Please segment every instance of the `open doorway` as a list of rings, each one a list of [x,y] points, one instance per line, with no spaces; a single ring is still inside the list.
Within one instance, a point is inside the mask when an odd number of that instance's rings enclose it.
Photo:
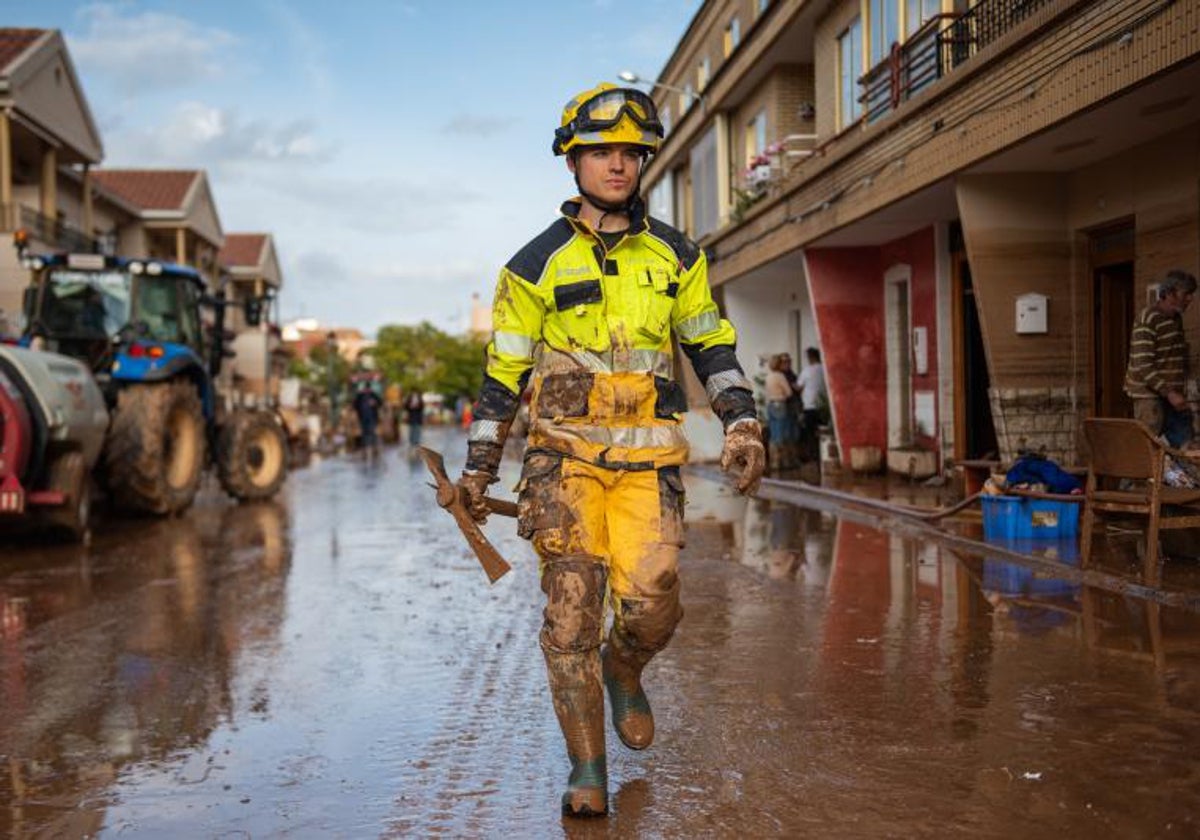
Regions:
[[[887,366],[888,420],[888,445],[891,450],[912,445],[912,364],[910,297],[910,283],[911,273],[907,266],[898,266],[890,270],[885,277],[885,341]]]
[[[1132,417],[1132,403],[1124,391],[1124,378],[1128,361],[1132,325],[1136,312],[1134,272],[1134,228],[1132,220],[1089,232],[1089,265],[1092,283],[1092,364],[1093,414],[1100,417]]]
[[[983,337],[970,266],[960,232],[955,237],[956,225],[952,229],[951,265],[954,290],[955,376],[955,457],[959,460],[995,458],[999,452],[989,394],[990,382]]]

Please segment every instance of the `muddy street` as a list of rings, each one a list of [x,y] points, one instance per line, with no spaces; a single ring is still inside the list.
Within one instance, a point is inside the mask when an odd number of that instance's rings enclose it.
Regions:
[[[899,538],[822,513],[764,502],[745,503],[704,479],[689,479],[688,542],[682,567],[685,616],[673,644],[647,669],[646,685],[657,719],[657,740],[647,752],[630,752],[608,732],[611,816],[592,822],[562,820],[557,802],[569,767],[549,699],[537,637],[542,607],[533,553],[507,520],[493,518],[486,529],[514,571],[490,588],[449,517],[435,505],[423,466],[391,448],[377,464],[339,457],[296,471],[277,503],[237,507],[213,492],[179,520],[101,523],[88,548],[3,543],[0,558],[0,834],[19,837],[642,836],[1011,837],[1195,837],[1200,830],[1200,615],[1035,575],[1029,569]],[[459,433],[430,430],[455,475],[465,449]],[[515,483],[517,464],[506,462],[505,488]]]

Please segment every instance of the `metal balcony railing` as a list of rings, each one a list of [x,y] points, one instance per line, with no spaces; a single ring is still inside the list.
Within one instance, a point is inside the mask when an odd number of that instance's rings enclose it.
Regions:
[[[981,0],[966,13],[934,16],[902,44],[894,44],[887,60],[880,62],[861,77],[859,101],[863,104],[863,118],[868,124],[889,113],[921,90],[932,84],[971,58],[975,53],[997,40],[1050,0]]]
[[[30,207],[20,206],[20,222],[22,227],[28,230],[31,238],[44,243],[51,249],[78,253],[100,252],[100,243],[95,239],[62,220],[45,216]]]

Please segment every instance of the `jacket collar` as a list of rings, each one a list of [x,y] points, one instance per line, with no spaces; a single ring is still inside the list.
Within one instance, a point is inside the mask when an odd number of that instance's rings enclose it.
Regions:
[[[628,235],[637,235],[648,229],[647,217],[645,203],[641,196],[637,195],[632,200],[629,211],[630,225],[627,232]],[[561,205],[560,212],[578,227],[582,226],[590,230],[579,218],[583,198],[577,196],[566,201]]]

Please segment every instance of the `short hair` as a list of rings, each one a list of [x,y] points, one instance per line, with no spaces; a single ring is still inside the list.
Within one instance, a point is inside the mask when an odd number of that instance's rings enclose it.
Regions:
[[[1187,294],[1194,294],[1197,289],[1197,281],[1195,276],[1180,269],[1174,269],[1167,272],[1159,286],[1157,296],[1161,300],[1175,290],[1179,290]]]
[[[820,351],[815,347],[808,347],[805,352],[808,360],[814,363],[819,363],[821,360]]]

